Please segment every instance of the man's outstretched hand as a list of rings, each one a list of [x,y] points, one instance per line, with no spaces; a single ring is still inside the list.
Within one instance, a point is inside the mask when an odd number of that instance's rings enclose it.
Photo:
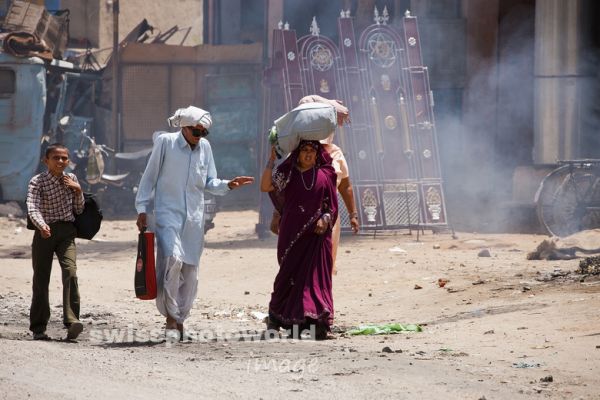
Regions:
[[[250,184],[254,183],[254,177],[244,176],[239,176],[241,177],[236,177],[231,180],[228,184],[228,187],[233,190],[234,189]]]

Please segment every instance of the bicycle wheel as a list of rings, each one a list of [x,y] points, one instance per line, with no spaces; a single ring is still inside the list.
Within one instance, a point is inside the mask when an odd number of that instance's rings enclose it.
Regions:
[[[563,165],[552,172],[544,178],[535,196],[538,218],[549,234],[561,237],[567,236],[586,229],[598,228],[600,220],[598,211],[590,210],[589,205],[597,202],[600,194],[596,183],[598,179],[593,171],[576,165]]]

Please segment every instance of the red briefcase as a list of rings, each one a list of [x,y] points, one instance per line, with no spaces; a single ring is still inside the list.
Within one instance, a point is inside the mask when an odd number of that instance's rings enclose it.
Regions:
[[[134,280],[136,297],[143,300],[151,300],[156,298],[157,294],[157,290],[155,266],[154,243],[154,233],[145,231],[139,234],[137,259],[136,260],[136,267]]]

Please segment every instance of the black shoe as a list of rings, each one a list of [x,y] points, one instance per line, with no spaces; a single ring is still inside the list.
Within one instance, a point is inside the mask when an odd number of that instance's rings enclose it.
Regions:
[[[40,340],[47,341],[52,339],[44,332],[41,332],[39,333],[34,333],[33,336],[33,340]]]
[[[329,330],[327,326],[321,323],[317,323],[316,326],[315,337],[314,339],[318,341],[331,339],[332,338],[330,335]]]
[[[266,326],[267,330],[279,331],[280,328],[280,324],[272,318],[271,317],[267,317],[266,322]]]
[[[83,325],[81,322],[77,321],[76,322],[72,322],[69,327],[67,333],[67,340],[75,340],[83,330]]]
[[[330,337],[329,336],[328,333],[326,329],[317,329],[315,336],[315,340],[319,341],[326,340]]]

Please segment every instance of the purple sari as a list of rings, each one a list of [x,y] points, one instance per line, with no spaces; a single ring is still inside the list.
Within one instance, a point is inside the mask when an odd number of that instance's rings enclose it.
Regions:
[[[333,321],[334,312],[332,292],[332,228],[337,217],[337,201],[336,174],[331,164],[331,158],[318,142],[310,142],[318,148],[316,166],[302,173],[295,167],[300,148],[307,142],[301,142],[297,149],[279,166],[273,171],[273,185],[276,189],[269,194],[275,207],[281,214],[279,229],[277,255],[280,268],[275,280],[269,308],[270,319],[286,329],[295,324],[317,323],[329,331]],[[325,213],[329,213],[331,217],[330,225],[324,234],[319,235],[314,232],[317,221]]]

